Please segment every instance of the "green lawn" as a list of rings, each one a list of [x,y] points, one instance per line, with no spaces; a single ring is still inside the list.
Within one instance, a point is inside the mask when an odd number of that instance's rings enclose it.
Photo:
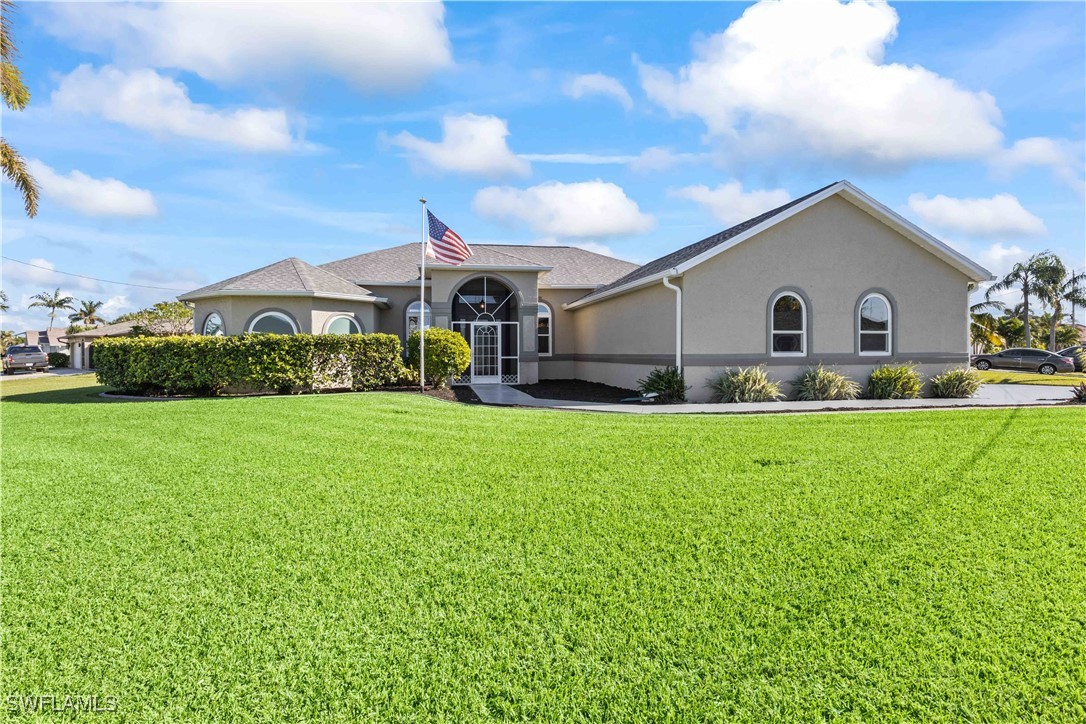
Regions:
[[[2,694],[114,694],[125,719],[212,720],[444,719],[635,720],[1082,720],[1086,715],[1086,445],[1084,408],[755,416],[626,416],[462,406],[400,393],[143,403],[103,402],[87,377],[2,382]]]
[[[985,383],[1042,385],[1063,386],[1074,386],[1086,381],[1086,373],[1061,373],[1050,375],[1044,375],[1039,373],[1023,372],[990,369],[986,371],[977,371]]]

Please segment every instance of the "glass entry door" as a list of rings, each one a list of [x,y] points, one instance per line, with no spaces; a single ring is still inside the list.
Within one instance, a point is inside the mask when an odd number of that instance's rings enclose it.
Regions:
[[[500,361],[501,339],[501,325],[494,322],[472,322],[471,326],[472,330],[472,345],[471,379],[472,383],[497,383],[501,381]]]

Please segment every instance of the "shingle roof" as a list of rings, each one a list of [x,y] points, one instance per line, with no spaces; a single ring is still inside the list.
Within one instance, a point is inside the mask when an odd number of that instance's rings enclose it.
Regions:
[[[66,334],[66,328],[49,328],[46,330],[32,330],[25,332],[27,339],[27,344],[52,345],[61,345],[66,344],[60,339]],[[36,335],[36,337],[32,342],[31,335]]]
[[[65,336],[65,339],[88,338],[117,337],[128,335],[139,322],[135,320],[110,324],[102,325]],[[168,328],[161,321],[150,324],[150,330],[154,332],[163,331]],[[185,326],[186,331],[191,333],[193,329],[192,321],[188,321]]]
[[[582,299],[587,299],[607,292],[615,288],[664,272],[700,255],[705,252],[830,188],[840,182],[834,182],[776,208],[735,225],[725,230],[670,253],[639,267],[604,286],[585,295]]]
[[[217,292],[250,291],[292,292],[362,296],[369,296],[369,291],[354,284],[328,270],[313,266],[299,259],[293,257],[269,265],[201,288],[179,296],[183,300],[207,296]]]
[[[465,264],[509,267],[551,267],[540,278],[540,286],[595,286],[604,284],[637,268],[635,264],[574,247],[485,244],[472,244],[473,255]],[[363,283],[403,283],[417,280],[420,257],[420,245],[413,243],[367,253],[324,264],[320,267],[341,277]]]

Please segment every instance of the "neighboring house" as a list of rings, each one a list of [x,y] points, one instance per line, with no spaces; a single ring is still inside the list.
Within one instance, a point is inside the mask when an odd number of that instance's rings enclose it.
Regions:
[[[977,282],[993,279],[990,273],[843,180],[641,266],[571,247],[473,244],[474,255],[461,267],[427,263],[425,321],[462,332],[472,349],[472,365],[457,383],[532,383],[542,379],[576,378],[631,388],[654,367],[677,364],[685,371],[692,401],[708,399],[705,383],[720,368],[765,364],[774,378],[788,381],[803,368],[824,362],[863,382],[875,365],[915,361],[925,375],[968,362],[968,299]],[[404,337],[419,323],[419,244],[408,244],[314,266],[293,258],[178,296],[193,304],[198,334],[387,332]]]
[[[114,324],[102,325],[64,336],[64,340],[68,343],[71,349],[70,366],[75,369],[94,369],[93,348],[95,340],[107,337],[117,337],[128,336],[139,323],[138,321],[127,321]],[[192,329],[190,322],[186,329],[186,333],[191,333]],[[152,323],[152,332],[158,331]]]
[[[51,328],[41,331],[29,331],[23,332],[28,344],[38,345],[47,353],[60,353],[69,354],[69,347],[62,339],[66,333],[66,328]]]

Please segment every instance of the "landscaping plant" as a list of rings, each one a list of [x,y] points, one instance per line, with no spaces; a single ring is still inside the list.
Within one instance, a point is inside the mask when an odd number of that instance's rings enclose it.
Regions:
[[[425,366],[426,382],[434,387],[443,387],[449,378],[459,376],[467,369],[471,361],[471,350],[467,342],[460,333],[444,328],[433,327],[425,331]],[[419,362],[420,332],[417,330],[410,335],[408,342],[408,366],[417,372],[420,368]]]
[[[911,364],[901,365],[883,365],[876,368],[871,373],[868,384],[867,395],[870,399],[914,399],[920,397],[923,384],[915,365]]]
[[[713,392],[712,398],[713,402],[759,402],[776,401],[783,398],[779,382],[770,381],[763,366],[745,368],[729,369],[717,374],[707,385]]]
[[[1083,382],[1072,388],[1071,401],[1080,404],[1086,404],[1086,382]]]
[[[53,368],[65,368],[69,367],[69,355],[61,352],[51,352],[47,354],[49,366]]]
[[[860,391],[861,386],[844,375],[834,370],[819,366],[806,369],[792,382],[797,400],[808,401],[849,400],[855,399]]]
[[[663,368],[655,368],[643,379],[638,380],[638,390],[643,394],[656,393],[658,401],[666,404],[686,401],[686,393],[689,388],[685,383],[685,375],[674,366],[668,366]]]
[[[982,384],[982,380],[978,372],[970,368],[955,368],[934,376],[930,380],[932,395],[937,398],[969,398],[974,396]]]
[[[375,333],[363,335],[298,335],[250,334],[238,336],[196,336],[105,338],[94,343],[94,356],[97,380],[115,390],[141,395],[216,395],[228,392],[317,392],[330,389],[370,390],[398,384],[403,372],[400,339],[394,335]]]

